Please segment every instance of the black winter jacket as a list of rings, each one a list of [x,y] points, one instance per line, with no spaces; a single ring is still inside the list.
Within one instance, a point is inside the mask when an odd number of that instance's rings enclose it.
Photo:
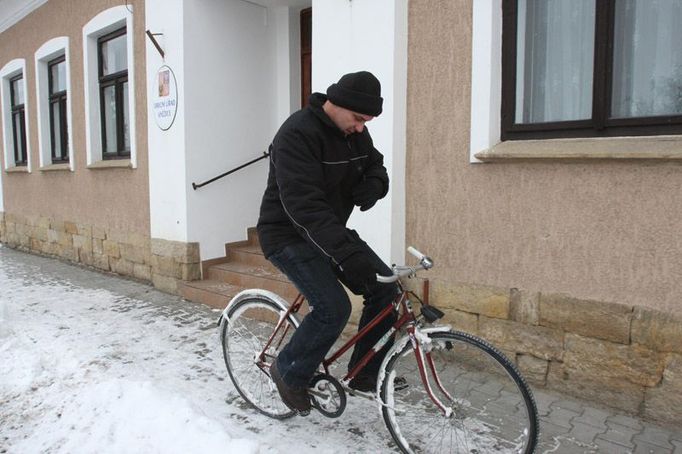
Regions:
[[[320,93],[313,93],[307,107],[293,114],[286,120],[277,133],[271,146],[270,165],[267,187],[262,200],[257,228],[261,246],[266,257],[290,244],[304,240],[320,251],[337,265],[359,249],[355,234],[344,227],[354,207],[352,197],[353,188],[364,178],[375,177],[381,180],[384,186],[382,197],[388,192],[388,176],[383,163],[383,155],[375,149],[368,130],[346,136],[325,113],[322,107],[327,97]]]

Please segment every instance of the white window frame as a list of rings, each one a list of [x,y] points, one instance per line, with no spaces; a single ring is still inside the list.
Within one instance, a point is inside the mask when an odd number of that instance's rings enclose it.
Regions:
[[[502,87],[501,72],[502,50],[502,0],[475,0],[473,4],[473,22],[472,55],[470,154],[470,163],[481,163],[475,156],[476,153],[487,150],[501,142],[501,93]]]
[[[134,42],[132,6],[128,5],[124,5],[111,8],[101,12],[87,23],[83,28],[84,92],[85,102],[86,158],[89,167],[103,160],[102,153],[101,121],[99,89],[98,54],[98,38],[122,27],[126,27],[128,70],[128,86],[129,94],[128,99],[130,146],[130,164],[133,169],[137,167],[136,129],[135,86]]]
[[[52,165],[50,122],[49,86],[48,63],[61,55],[65,56],[67,104],[67,123],[69,166],[70,170],[74,172],[73,136],[72,123],[72,98],[70,68],[69,37],[57,37],[46,42],[35,52],[36,84],[38,115],[39,161],[41,170]]]
[[[17,167],[15,163],[14,154],[14,141],[12,133],[11,114],[10,84],[9,83],[10,79],[21,74],[24,92],[25,127],[26,133],[26,144],[27,162],[26,169],[30,174],[32,161],[31,159],[30,132],[30,99],[27,84],[27,76],[25,59],[14,59],[7,63],[0,71],[0,87],[2,118],[3,141],[5,164],[5,170]]]

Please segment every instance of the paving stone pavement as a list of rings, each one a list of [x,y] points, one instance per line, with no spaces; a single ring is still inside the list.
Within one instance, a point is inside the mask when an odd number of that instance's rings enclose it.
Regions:
[[[667,427],[590,403],[567,397],[549,390],[533,388],[541,421],[541,434],[537,453],[594,453],[635,454],[682,453],[682,428]],[[146,284],[108,274],[93,271],[52,259],[22,253],[0,245],[0,260],[10,260],[27,264],[38,272],[60,277],[84,288],[105,289],[119,294],[127,298],[133,298],[154,306],[157,315],[164,312],[180,325],[197,322],[209,329],[215,326],[217,311],[202,305],[183,301],[179,298],[162,293]],[[127,306],[122,305],[120,311],[126,311]],[[197,351],[198,356],[203,356],[205,352]],[[204,345],[206,352],[211,347]]]

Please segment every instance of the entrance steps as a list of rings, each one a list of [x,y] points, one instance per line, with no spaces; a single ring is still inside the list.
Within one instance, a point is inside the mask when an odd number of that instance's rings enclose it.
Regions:
[[[178,290],[181,296],[191,301],[203,303],[222,310],[236,294],[247,288],[262,288],[273,292],[281,296],[288,301],[292,301],[298,295],[298,291],[293,284],[288,281],[287,277],[283,274],[266,259],[261,250],[255,228],[248,228],[248,240],[225,244],[226,256],[224,257],[203,262],[202,269],[204,279],[196,281],[187,281],[179,283]]]

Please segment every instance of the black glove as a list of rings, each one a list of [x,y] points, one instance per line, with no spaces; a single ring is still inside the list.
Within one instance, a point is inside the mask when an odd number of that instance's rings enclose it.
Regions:
[[[368,286],[376,281],[376,270],[369,257],[366,253],[359,251],[352,254],[341,263],[340,269],[342,282],[355,294],[361,294],[365,292]]]
[[[365,211],[371,208],[383,194],[384,190],[383,182],[379,178],[373,177],[367,177],[358,183],[353,190],[352,194],[354,205],[359,206],[361,211]]]

